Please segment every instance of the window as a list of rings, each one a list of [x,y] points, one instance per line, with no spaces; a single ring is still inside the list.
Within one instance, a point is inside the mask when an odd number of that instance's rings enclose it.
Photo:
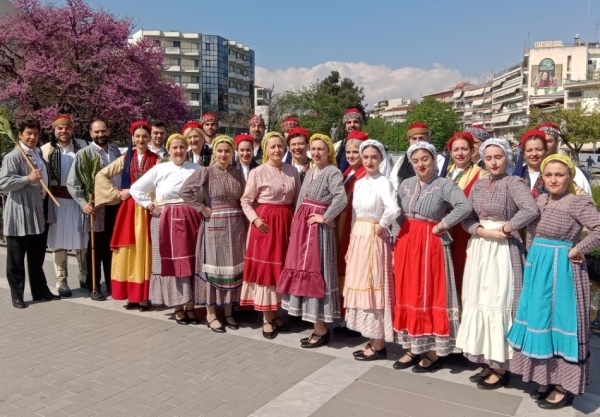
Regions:
[[[209,60],[205,60],[205,62],[204,66],[206,67],[210,67],[211,65],[211,61]]]
[[[191,79],[191,83],[192,83],[196,84],[200,82],[200,77],[196,76],[192,76]]]
[[[235,83],[233,81],[229,81],[229,87],[231,88],[235,88]]]
[[[178,47],[178,49],[181,45],[181,42],[179,41],[172,41],[172,47]]]
[[[171,65],[174,66],[180,66],[181,64],[181,59],[179,58],[172,58],[171,61]]]
[[[571,66],[572,56],[568,55],[570,56],[567,56],[567,71],[571,71]]]
[[[205,50],[209,51],[211,50],[210,45],[210,43],[206,43],[205,46]]]
[[[193,60],[193,65],[194,69],[199,69],[200,64],[200,60]]]
[[[571,78],[571,74],[569,73],[567,73],[566,78],[568,80],[572,79]]]
[[[159,47],[161,46],[161,41],[157,39],[154,39],[155,45]]]
[[[192,52],[197,52],[199,49],[199,43],[191,43],[191,48]]]
[[[181,82],[181,76],[177,75],[174,75],[173,77],[173,81],[178,84],[182,83]]]
[[[583,96],[583,92],[581,91],[571,91],[573,92],[568,92],[568,98],[581,98]]]
[[[200,97],[199,93],[192,93],[191,96],[191,100],[194,101],[199,101]]]

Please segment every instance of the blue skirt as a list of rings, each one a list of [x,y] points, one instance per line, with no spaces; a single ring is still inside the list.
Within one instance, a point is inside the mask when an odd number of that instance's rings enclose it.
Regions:
[[[570,362],[578,362],[578,349],[576,296],[573,272],[568,253],[572,246],[570,242],[535,237],[527,257],[524,273],[523,285],[515,320],[507,336],[510,345],[524,356],[536,359],[546,359],[558,356]]]

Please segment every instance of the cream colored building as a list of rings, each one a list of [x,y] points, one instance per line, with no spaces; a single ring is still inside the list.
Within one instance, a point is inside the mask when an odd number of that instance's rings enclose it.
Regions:
[[[388,99],[387,98],[375,104],[372,112],[370,112],[369,116],[382,118],[388,122],[400,122],[405,121],[407,112],[410,108],[418,103],[418,101],[414,99],[406,99],[402,98]]]
[[[495,137],[510,139],[515,139],[525,123],[527,119],[527,98],[524,86],[523,64],[522,62],[494,75],[492,83],[492,105],[491,109],[492,113],[491,126]]]

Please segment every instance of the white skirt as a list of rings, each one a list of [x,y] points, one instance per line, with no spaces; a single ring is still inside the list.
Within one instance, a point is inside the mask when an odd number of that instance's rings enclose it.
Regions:
[[[80,207],[76,201],[72,199],[56,198],[61,205],[59,208],[51,202],[48,203],[53,206],[56,222],[49,226],[47,247],[54,249],[63,249],[70,250],[83,249],[87,248],[89,238],[88,233],[78,232],[78,224],[80,212]]]
[[[512,305],[514,294],[514,274],[511,261],[508,240],[498,242],[474,236],[469,241],[467,249],[467,258],[463,280],[462,299],[462,318],[456,340],[456,346],[471,355],[483,355],[485,359],[500,362],[504,362],[512,358],[512,350],[505,339],[512,324]],[[508,222],[481,220],[481,226],[485,229],[497,229]]]

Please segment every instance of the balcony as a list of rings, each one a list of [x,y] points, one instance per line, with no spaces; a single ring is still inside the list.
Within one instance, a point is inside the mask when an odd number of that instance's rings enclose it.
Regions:
[[[242,60],[242,65],[246,67],[249,67],[250,65],[250,64],[249,60]]]
[[[201,55],[201,51],[199,49],[193,48],[181,48],[182,53],[187,56],[199,56]]]
[[[182,70],[182,66],[180,65],[168,65],[165,71],[168,72],[181,72]]]
[[[189,100],[188,103],[189,106],[192,107],[199,107],[200,105],[200,101],[198,100]]]
[[[229,87],[228,90],[229,93],[232,94],[237,94],[237,89],[234,87]]]
[[[165,54],[173,54],[180,55],[181,53],[181,48],[179,47],[166,47],[165,50]]]
[[[200,84],[198,83],[189,83],[185,84],[186,89],[195,90],[199,90],[200,88]]]
[[[235,57],[237,56],[235,55],[229,55],[228,58],[229,62],[237,63],[238,64],[243,65],[244,63],[243,59]]]
[[[186,66],[182,66],[182,71],[186,72],[190,72],[195,73],[200,72],[200,66],[188,65]]]

